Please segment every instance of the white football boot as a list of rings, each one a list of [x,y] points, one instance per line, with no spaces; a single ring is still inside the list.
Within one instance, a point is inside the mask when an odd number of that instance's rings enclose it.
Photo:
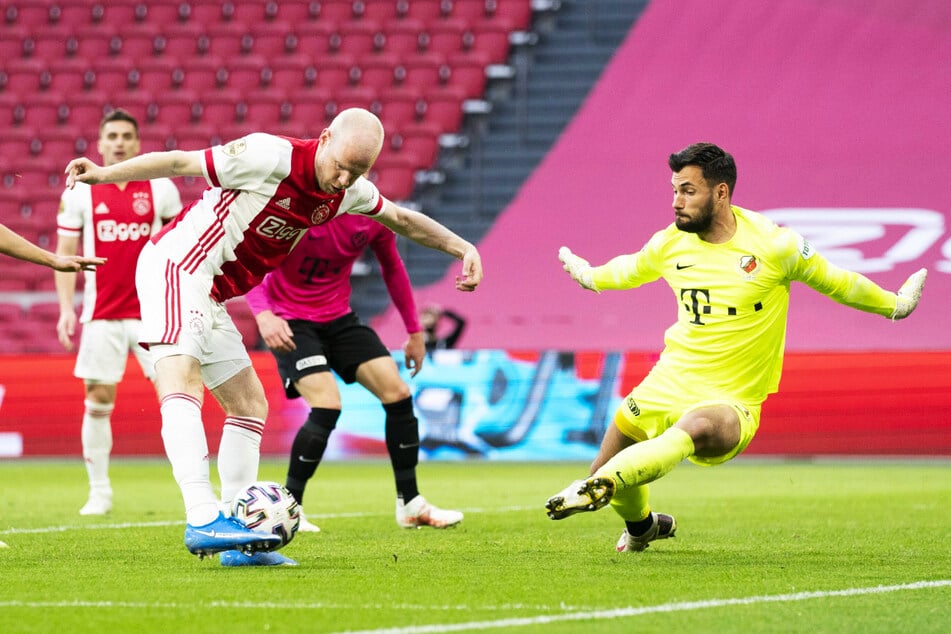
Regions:
[[[437,528],[445,528],[457,525],[463,520],[464,515],[461,511],[441,509],[430,504],[422,495],[418,495],[407,503],[398,498],[396,504],[396,523],[403,528],[419,528],[426,526]]]

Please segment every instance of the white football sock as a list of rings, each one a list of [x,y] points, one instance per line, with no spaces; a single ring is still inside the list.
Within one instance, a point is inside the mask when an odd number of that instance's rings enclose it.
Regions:
[[[208,447],[201,416],[201,404],[196,398],[183,393],[174,393],[166,396],[161,402],[162,428],[161,432],[167,456],[173,469],[173,475],[181,490],[188,524],[195,526],[202,526],[214,520],[218,514],[217,499],[210,481]]]
[[[114,408],[114,404],[102,404],[89,400],[84,400],[85,409],[81,430],[82,450],[89,481],[91,495],[97,494],[111,498],[112,493],[109,475],[109,462],[112,445],[111,414]]]
[[[225,419],[218,455],[218,469],[221,482],[221,495],[222,507],[229,509],[234,496],[240,489],[257,480],[260,455],[260,447],[265,421],[256,418],[231,416]]]

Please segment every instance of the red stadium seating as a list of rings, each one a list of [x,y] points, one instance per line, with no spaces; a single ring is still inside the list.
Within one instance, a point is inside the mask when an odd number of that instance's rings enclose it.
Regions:
[[[402,127],[393,135],[399,137],[398,148],[394,138],[393,146],[399,155],[405,158],[417,169],[428,169],[434,165],[439,151],[438,137],[442,131],[437,125],[428,123],[419,123]]]
[[[182,89],[193,90],[202,93],[222,87],[227,83],[228,73],[222,58],[210,55],[200,57],[186,58],[180,66],[183,75],[177,85]]]
[[[202,122],[220,126],[226,126],[236,121],[236,107],[242,100],[242,95],[239,91],[231,89],[221,89],[201,95],[202,111]]]
[[[453,3],[442,0],[397,0],[397,12],[400,17],[419,19],[427,23],[447,16],[452,9]]]
[[[116,27],[111,24],[97,24],[74,29],[71,37],[67,39],[66,45],[68,54],[91,60],[118,54],[121,49],[121,38]],[[75,44],[75,51],[71,50]]]
[[[358,20],[341,23],[336,30],[335,34],[338,40],[331,36],[330,44],[332,49],[358,58],[364,56],[372,54],[381,50],[386,39],[381,25],[375,21],[365,18]]]
[[[427,91],[447,82],[450,74],[450,70],[443,55],[436,53],[424,53],[406,59],[402,66],[405,72],[402,83],[409,86],[414,86]]]
[[[271,76],[270,85],[288,91],[299,89],[306,86],[305,75],[306,70],[313,67],[311,59],[303,55],[291,55],[287,56],[274,58],[269,61],[269,68]],[[316,71],[314,71],[314,79],[316,79]]]
[[[110,58],[92,60],[92,69],[94,73],[94,82],[95,88],[108,94],[116,94],[124,91],[131,87],[129,63],[123,59]]]
[[[32,40],[30,40],[30,31],[24,27],[5,25],[0,30],[0,59],[5,60],[11,60],[16,58],[25,56],[24,47],[24,42],[27,41],[32,45]]]
[[[397,85],[397,69],[401,67],[401,57],[387,52],[364,58],[359,63],[358,81],[360,85],[379,91],[390,88]]]
[[[368,176],[377,186],[384,196],[392,200],[405,200],[411,198],[415,184],[415,168],[408,159],[393,154],[379,158],[369,172]]]
[[[462,104],[465,99],[465,95],[460,89],[450,86],[446,86],[440,89],[426,91],[424,95],[425,103],[425,111],[422,118],[424,122],[436,124],[443,133],[453,132],[459,129],[462,119]]]
[[[487,79],[486,74],[486,68],[490,62],[489,56],[481,51],[470,51],[450,55],[447,60],[450,71],[448,85],[460,88],[468,99],[478,98],[483,96]]]
[[[199,96],[202,92],[198,90],[183,89],[156,94],[157,111],[154,118],[150,124],[166,125],[174,128],[178,126],[196,122],[200,120],[203,112]]]
[[[507,23],[499,21],[486,21],[474,24],[471,30],[471,36],[474,40],[470,47],[488,54],[492,63],[503,63],[508,57],[510,46],[509,37],[512,29]]]
[[[379,92],[381,107],[380,118],[388,134],[418,121],[425,106],[421,91],[415,88],[394,86]]]
[[[19,96],[28,96],[41,89],[40,78],[42,74],[48,67],[44,60],[33,58],[15,58],[5,63],[6,80],[5,91]]]
[[[273,20],[286,22],[290,24],[297,24],[318,19],[320,12],[321,2],[312,1],[308,2],[303,0],[294,2],[276,2],[277,10]]]
[[[68,122],[72,125],[88,130],[97,130],[112,96],[94,90],[69,96],[68,104]]]
[[[335,114],[343,110],[350,108],[362,108],[370,110],[379,110],[379,105],[377,101],[377,93],[372,89],[360,86],[352,86],[336,91],[332,98],[333,105],[329,106],[332,113]]]
[[[271,21],[272,22],[259,22],[248,25],[248,31],[252,38],[252,50],[254,54],[270,58],[288,54],[293,54],[297,48],[298,42],[292,23]]]
[[[70,95],[93,88],[96,81],[96,75],[89,60],[74,58],[62,58],[51,62],[49,66],[50,80],[47,90],[60,92],[66,95]]]
[[[396,4],[395,0],[358,0],[355,4],[355,12],[359,14],[363,19],[368,19],[377,21],[385,25],[390,24],[400,17],[396,9]]]
[[[239,109],[239,120],[256,129],[267,131],[290,118],[292,107],[287,97],[282,91],[268,90],[251,93],[245,96],[242,109]]]
[[[119,54],[121,58],[129,62],[148,57],[156,54],[156,41],[162,32],[161,27],[151,22],[126,26],[118,32],[121,43]]]
[[[137,86],[156,93],[174,88],[173,73],[178,67],[177,61],[169,57],[153,57],[137,61],[134,68],[138,77]]]
[[[265,57],[257,55],[249,55],[226,60],[226,86],[244,92],[261,89],[273,81],[273,70],[268,67]]]
[[[36,129],[27,125],[22,125],[18,127],[5,128],[3,133],[0,137],[0,153],[6,156],[19,158],[38,155],[42,149],[42,144],[40,140]]]
[[[383,50],[391,54],[403,56],[414,54],[426,50],[428,43],[428,37],[425,31],[424,23],[420,20],[409,18],[385,24]]]
[[[336,22],[321,21],[317,22],[307,22],[294,25],[294,33],[298,39],[296,52],[311,56],[314,60],[319,60],[334,52],[331,44],[332,38],[337,28]]]
[[[209,53],[224,59],[228,59],[251,53],[253,46],[253,37],[244,23],[230,22],[208,25],[205,31],[209,38]]]
[[[48,3],[21,1],[8,4],[3,10],[3,16],[4,28],[11,26],[23,27],[35,31],[48,27],[52,22],[50,16],[50,8]]]
[[[323,0],[319,3],[320,9],[318,20],[325,22],[341,22],[353,19],[357,16],[353,12],[353,0]]]
[[[55,126],[67,120],[69,110],[65,107],[67,99],[63,94],[53,92],[35,93],[23,102],[24,106],[23,118],[21,120],[22,124],[39,128]]]
[[[429,50],[440,52],[447,55],[463,50],[463,37],[470,29],[469,22],[459,18],[450,18],[444,20],[434,21],[427,25],[427,32],[429,40]]]
[[[141,24],[146,24],[161,28],[168,28],[187,21],[187,15],[183,15],[183,10],[187,12],[190,7],[188,3],[181,0],[148,0],[148,2],[142,1],[138,2],[144,9],[144,15],[141,20]]]

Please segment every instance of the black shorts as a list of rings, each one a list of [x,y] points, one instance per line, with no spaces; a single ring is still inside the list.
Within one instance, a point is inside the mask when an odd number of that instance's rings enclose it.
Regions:
[[[297,398],[301,396],[293,384],[306,375],[333,370],[348,384],[355,382],[357,368],[365,361],[391,355],[374,330],[360,322],[356,314],[352,312],[331,322],[320,324],[306,320],[287,320],[292,331],[296,350],[286,353],[272,351],[277,361],[278,368],[287,398]]]

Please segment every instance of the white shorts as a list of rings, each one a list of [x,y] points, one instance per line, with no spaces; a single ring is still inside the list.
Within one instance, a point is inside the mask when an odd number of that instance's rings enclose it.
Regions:
[[[169,261],[154,244],[148,243],[141,253],[136,270],[136,285],[142,312],[142,325],[138,341],[149,346],[154,363],[167,356],[186,355],[197,359],[200,364],[205,385],[210,389],[215,388],[252,364],[241,337],[224,305],[213,300],[210,295],[212,280],[205,276],[191,275],[181,271],[177,265]]]
[[[135,319],[121,320],[93,320],[83,324],[74,372],[75,376],[82,379],[88,384],[117,384],[122,380],[130,351],[134,354],[147,378],[154,379],[154,368],[149,352],[139,345],[138,341],[141,322]]]

